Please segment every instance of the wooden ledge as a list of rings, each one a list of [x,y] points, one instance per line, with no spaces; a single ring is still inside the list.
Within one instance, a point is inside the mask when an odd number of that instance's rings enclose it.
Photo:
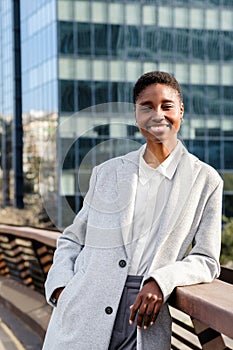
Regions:
[[[47,230],[43,229],[20,226],[16,226],[2,225],[1,223],[0,228],[0,233],[3,234],[8,234],[15,235],[16,237],[35,240],[50,246],[52,247],[56,247],[56,243],[57,239],[60,234],[60,232],[59,231]]]
[[[211,283],[201,284],[176,288],[174,298],[171,303],[171,305],[203,323],[209,327],[233,339],[233,285],[219,280],[215,280]]]

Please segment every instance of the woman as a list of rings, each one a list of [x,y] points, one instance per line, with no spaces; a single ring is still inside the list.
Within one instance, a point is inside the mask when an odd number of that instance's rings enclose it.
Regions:
[[[73,349],[84,350],[92,349],[101,350],[169,350],[171,345],[171,320],[167,304],[168,298],[176,286],[187,285],[211,281],[219,275],[219,259],[221,239],[221,222],[222,180],[215,170],[189,153],[178,139],[177,135],[183,118],[184,108],[180,86],[173,76],[164,72],[149,72],[139,78],[134,87],[135,116],[138,127],[147,142],[138,150],[110,160],[94,168],[91,178],[89,190],[85,198],[83,207],[76,217],[73,224],[67,228],[59,238],[53,264],[49,272],[45,287],[48,302],[55,306],[46,335],[43,350],[54,350]]]

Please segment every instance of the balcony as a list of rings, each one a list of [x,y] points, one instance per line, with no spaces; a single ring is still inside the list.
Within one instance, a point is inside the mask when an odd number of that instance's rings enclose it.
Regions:
[[[2,306],[10,313],[15,315],[28,327],[35,333],[39,340],[36,344],[23,347],[35,350],[41,347],[51,313],[51,308],[46,302],[44,296],[44,282],[51,264],[59,232],[23,227],[0,225],[0,311]],[[209,284],[202,284],[176,288],[170,301],[170,308],[173,320],[172,349],[177,350],[196,349],[210,350],[233,349],[233,270],[222,268],[221,277]],[[20,342],[26,342],[21,333]]]

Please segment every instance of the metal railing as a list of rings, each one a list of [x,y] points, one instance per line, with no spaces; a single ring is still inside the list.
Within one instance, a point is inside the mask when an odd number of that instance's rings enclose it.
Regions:
[[[219,279],[209,284],[202,284],[184,287],[177,287],[173,294],[170,303],[170,308],[173,320],[172,349],[201,349],[210,350],[233,349],[233,307],[233,270],[222,268],[221,280]],[[33,323],[43,338],[47,326],[51,311],[44,299],[44,282],[52,262],[54,252],[56,245],[56,240],[61,232],[25,227],[18,227],[14,226],[0,225],[0,272],[1,278],[5,283],[5,288],[10,288],[16,293],[15,283],[21,286],[22,292],[25,296],[27,290],[31,298],[35,297],[38,303],[38,309],[27,312],[26,318],[32,326]],[[24,309],[21,305],[13,305],[18,297],[12,296],[12,299],[7,301],[8,305],[21,312],[21,317]],[[4,288],[0,289],[0,301],[2,302],[9,297],[10,293],[4,292]],[[17,293],[21,292],[18,287]]]

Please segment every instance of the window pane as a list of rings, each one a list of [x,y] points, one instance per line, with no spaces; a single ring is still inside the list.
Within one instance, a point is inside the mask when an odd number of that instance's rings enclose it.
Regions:
[[[220,163],[221,148],[220,147],[220,141],[209,141],[208,145],[209,159],[208,163],[216,169],[220,169],[221,168]]]
[[[94,44],[95,55],[98,56],[106,56],[108,53],[108,34],[107,25],[105,24],[95,24],[94,27],[94,40],[95,46]]]
[[[58,43],[59,53],[67,54],[71,54],[74,52],[73,37],[73,23],[69,22],[59,22],[59,38]]]
[[[78,82],[78,106],[79,110],[81,110],[91,106],[92,104],[92,100],[91,95],[92,97],[91,90],[91,82],[89,81],[82,81]]]
[[[225,141],[224,144],[224,168],[227,169],[233,169],[233,159],[232,155],[233,145],[233,141]]]
[[[84,24],[78,23],[77,32],[77,39],[78,43],[77,44],[78,50],[78,54],[81,55],[87,55],[91,54],[91,25],[90,23],[86,23]]]
[[[61,111],[73,112],[74,110],[74,82],[72,81],[61,80],[60,83],[60,95],[61,107]]]

